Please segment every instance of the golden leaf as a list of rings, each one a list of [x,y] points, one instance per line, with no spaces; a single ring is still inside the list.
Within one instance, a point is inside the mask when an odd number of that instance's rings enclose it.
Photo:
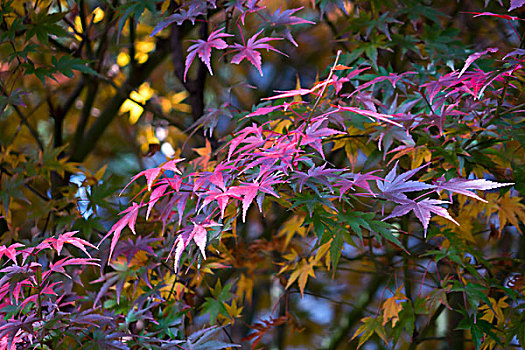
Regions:
[[[307,282],[308,276],[315,278],[315,274],[313,269],[314,265],[314,261],[311,257],[308,261],[306,259],[302,259],[298,265],[297,269],[294,271],[292,273],[285,288],[288,289],[292,285],[295,280],[299,280],[298,281],[299,288],[301,292],[301,297],[304,293],[304,289]]]
[[[394,327],[399,320],[399,314],[403,308],[399,302],[407,300],[406,296],[400,291],[404,286],[400,286],[396,291],[393,296],[385,300],[382,307],[383,313],[383,327],[388,321],[392,320],[392,327]]]

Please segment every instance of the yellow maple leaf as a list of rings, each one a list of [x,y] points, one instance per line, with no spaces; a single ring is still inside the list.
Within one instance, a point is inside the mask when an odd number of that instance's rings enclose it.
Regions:
[[[400,286],[396,291],[393,296],[385,300],[382,307],[383,313],[383,327],[388,321],[392,320],[392,327],[394,327],[399,320],[399,314],[403,308],[400,302],[407,300],[406,296],[400,291],[404,286]]]
[[[251,304],[253,292],[254,283],[253,279],[249,278],[246,277],[245,274],[241,274],[240,278],[237,284],[237,291],[236,295],[241,299],[239,300],[244,300],[247,304]]]
[[[500,197],[497,193],[490,193],[485,196],[488,202],[485,206],[486,208],[486,215],[488,219],[494,213],[498,213],[499,225],[499,233],[501,234],[503,228],[508,224],[510,224],[519,229],[519,221],[525,222],[525,206],[521,202],[522,198],[517,196],[513,197],[510,196],[510,192],[507,192],[506,194]]]
[[[503,309],[510,306],[504,301],[507,299],[507,295],[497,301],[493,298],[489,296],[489,301],[492,302],[490,306],[486,304],[480,307],[479,310],[485,310],[483,317],[480,318],[490,323],[492,323],[495,317],[500,325],[505,322],[505,317],[503,313]]]
[[[303,258],[299,263],[297,267],[292,273],[285,288],[288,289],[292,285],[295,280],[299,280],[298,281],[299,288],[301,292],[301,296],[303,296],[305,286],[307,282],[308,276],[315,278],[315,274],[313,268],[316,261],[311,257],[307,260]]]
[[[234,319],[240,317],[243,309],[243,307],[238,307],[235,299],[234,298],[229,306],[227,303],[223,303],[224,306],[227,312],[231,319],[231,323],[233,326],[234,322]]]
[[[278,233],[277,237],[285,236],[285,240],[284,244],[283,249],[288,245],[291,239],[296,233],[304,237],[308,228],[301,226],[305,220],[304,216],[294,215],[287,220],[283,225]]]

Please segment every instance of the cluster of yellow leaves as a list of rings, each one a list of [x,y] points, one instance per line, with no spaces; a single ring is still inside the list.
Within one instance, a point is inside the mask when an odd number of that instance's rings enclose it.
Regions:
[[[285,240],[283,245],[283,249],[285,249],[295,234],[299,234],[300,236],[305,237],[308,230],[306,226],[302,226],[304,222],[305,216],[295,215],[289,218],[283,225],[279,231],[277,237],[285,236]]]
[[[480,318],[492,324],[495,318],[497,321],[498,328],[503,329],[505,324],[506,319],[504,313],[504,309],[509,307],[510,305],[506,303],[507,295],[497,301],[493,298],[489,296],[490,305],[486,304],[479,307],[479,310],[484,312],[484,315]],[[491,350],[495,348],[497,344],[495,340],[491,337],[486,337],[480,348],[482,350]]]
[[[501,234],[502,230],[505,225],[510,224],[519,229],[519,221],[525,222],[525,206],[521,202],[522,197],[511,197],[509,191],[506,194],[500,197],[497,193],[488,193],[486,196],[487,204],[485,204],[486,215],[488,219],[493,214],[497,214],[499,221],[499,233]]]
[[[289,254],[284,255],[284,258],[290,262],[285,264],[285,266],[280,270],[278,274],[281,274],[286,271],[291,270],[292,272],[285,288],[287,289],[297,280],[302,297],[309,276],[315,278],[314,267],[322,266],[322,257],[326,258],[325,263],[328,268],[330,263],[329,250],[333,239],[320,246],[315,255],[312,255],[307,258],[302,258],[298,261],[295,261],[298,255],[293,248]]]
[[[147,82],[140,85],[138,91],[132,91],[130,94],[130,98],[125,101],[120,108],[120,112],[123,113],[129,112],[129,120],[131,124],[135,124],[143,113],[144,109],[142,106],[153,96],[154,91]]]
[[[505,296],[497,301],[491,297],[488,298],[491,304],[490,306],[486,304],[479,307],[479,311],[484,311],[484,315],[480,318],[490,323],[492,323],[495,317],[499,326],[505,323],[505,317],[503,313],[503,309],[510,307],[506,302],[507,296]]]
[[[460,227],[447,220],[438,216],[432,218],[433,221],[457,234],[459,238],[472,243],[476,242],[474,238],[473,233],[484,229],[488,221],[493,214],[497,215],[499,223],[498,229],[499,235],[508,223],[519,230],[519,222],[525,222],[525,205],[521,203],[522,198],[518,196],[511,197],[510,191],[501,196],[497,193],[487,193],[485,197],[488,203],[471,200],[465,196],[461,195],[457,195],[458,209],[456,214],[451,213],[455,220],[461,223]],[[483,216],[485,220],[479,219]]]

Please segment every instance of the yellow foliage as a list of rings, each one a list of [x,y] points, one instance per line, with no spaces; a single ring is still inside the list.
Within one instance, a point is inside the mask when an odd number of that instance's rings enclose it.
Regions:
[[[117,57],[117,64],[121,67],[123,67],[130,63],[130,57],[128,53],[126,52],[120,52]]]
[[[407,300],[406,296],[400,291],[404,286],[400,286],[396,291],[393,296],[385,300],[382,307],[383,313],[383,326],[392,319],[392,327],[394,327],[399,320],[399,314],[403,308],[399,302]]]
[[[129,120],[131,124],[135,124],[138,120],[142,114],[144,110],[142,106],[137,103],[143,104],[153,96],[154,90],[150,86],[147,82],[141,85],[137,91],[132,91],[130,94],[130,99],[127,99],[122,105],[119,112],[123,113],[130,112]]]
[[[496,317],[498,325],[505,323],[505,317],[502,310],[510,306],[505,302],[507,296],[503,297],[497,301],[493,298],[489,297],[489,301],[492,302],[490,306],[486,304],[480,307],[479,308],[480,312],[484,310],[484,315],[481,319],[485,320],[491,324]]]
[[[254,283],[253,279],[249,278],[247,278],[245,274],[241,274],[240,278],[237,284],[237,292],[236,294],[240,300],[244,300],[245,303],[250,304],[251,304],[253,292]]]
[[[278,233],[277,237],[285,236],[285,241],[283,247],[283,249],[287,247],[290,241],[295,234],[299,234],[304,238],[307,232],[307,228],[301,225],[303,224],[305,217],[298,215],[294,215],[287,220],[283,225]]]
[[[489,193],[485,196],[488,202],[485,206],[487,219],[493,214],[498,214],[499,222],[499,233],[501,234],[503,228],[508,224],[510,224],[519,229],[519,221],[525,222],[525,205],[519,202],[523,199],[520,197],[510,197],[510,192],[507,192],[505,195],[500,197],[497,193]]]
[[[285,288],[288,289],[292,285],[295,280],[299,280],[298,281],[299,288],[301,292],[301,296],[303,296],[305,286],[307,282],[308,276],[315,278],[315,274],[313,268],[315,264],[315,260],[311,257],[307,260],[303,258],[299,263],[297,267],[292,273]]]
[[[235,299],[234,298],[229,306],[227,303],[223,303],[224,306],[227,312],[231,319],[231,323],[233,326],[234,322],[234,319],[242,316],[242,313],[243,307],[238,307]]]
[[[93,23],[97,23],[103,20],[104,16],[104,12],[100,7],[96,7],[93,12]]]

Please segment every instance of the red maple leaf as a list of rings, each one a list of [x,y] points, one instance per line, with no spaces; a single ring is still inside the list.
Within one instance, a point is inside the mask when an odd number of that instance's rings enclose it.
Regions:
[[[207,67],[211,75],[213,74],[210,61],[211,53],[212,48],[220,49],[224,49],[228,47],[227,43],[220,38],[233,36],[231,34],[221,33],[225,28],[222,28],[212,32],[206,41],[201,39],[197,40],[191,40],[197,43],[192,45],[188,48],[188,54],[186,58],[184,76],[184,81],[186,81],[186,76],[189,68],[197,54],[201,60]]]
[[[269,38],[265,37],[260,39],[256,39],[262,31],[262,29],[249,39],[245,44],[244,37],[242,37],[243,45],[236,43],[231,47],[233,48],[232,52],[239,52],[232,58],[231,63],[238,64],[246,58],[250,62],[256,67],[261,75],[262,76],[263,74],[261,66],[262,64],[262,60],[260,52],[255,51],[261,49],[271,50],[281,54],[287,56],[287,55],[276,49],[267,43],[271,41],[278,40],[282,40],[282,38]]]

